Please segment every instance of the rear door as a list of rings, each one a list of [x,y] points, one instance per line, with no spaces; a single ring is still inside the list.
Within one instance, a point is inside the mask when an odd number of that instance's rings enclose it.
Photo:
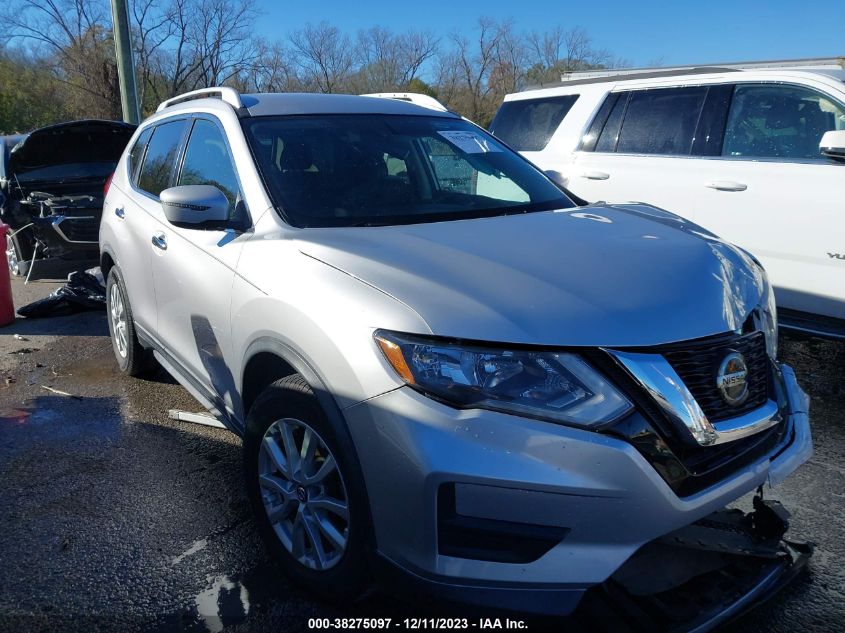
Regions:
[[[103,213],[116,218],[109,224],[114,227],[120,268],[126,287],[135,323],[147,338],[154,338],[157,324],[157,313],[151,261],[153,255],[150,238],[161,212],[157,197],[161,187],[166,186],[175,163],[178,144],[184,129],[184,121],[173,121],[146,128],[139,136],[129,153],[127,164],[128,172],[128,188],[118,197],[110,195]]]

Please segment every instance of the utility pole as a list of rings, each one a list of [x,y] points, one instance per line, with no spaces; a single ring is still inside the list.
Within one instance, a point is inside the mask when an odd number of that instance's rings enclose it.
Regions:
[[[124,121],[137,125],[141,122],[138,102],[128,14],[127,0],[111,0],[116,59],[121,96],[122,112]]]

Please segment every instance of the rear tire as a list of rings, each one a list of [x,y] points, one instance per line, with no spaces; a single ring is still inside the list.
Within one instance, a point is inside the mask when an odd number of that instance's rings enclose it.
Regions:
[[[154,364],[151,351],[143,348],[138,339],[134,324],[132,311],[121,275],[118,269],[115,265],[109,272],[106,288],[106,301],[107,317],[114,354],[120,371],[131,376],[139,376],[150,372]]]
[[[254,512],[258,529],[270,553],[294,582],[327,600],[346,602],[361,596],[370,584],[367,557],[369,510],[355,452],[349,443],[341,440],[309,386],[300,375],[292,375],[274,382],[261,393],[249,411],[243,445],[244,469],[248,496]],[[314,483],[325,470],[323,478]]]

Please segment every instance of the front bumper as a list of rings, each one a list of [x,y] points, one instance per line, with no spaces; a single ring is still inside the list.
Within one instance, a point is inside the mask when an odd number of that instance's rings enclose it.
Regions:
[[[789,367],[783,369],[789,407],[785,442],[770,453],[709,488],[680,499],[641,454],[627,442],[601,434],[489,411],[454,409],[420,395],[409,388],[400,388],[344,410],[362,465],[369,496],[379,557],[388,573],[418,580],[440,595],[450,594],[461,601],[523,610],[568,613],[576,607],[587,589],[605,582],[643,545],[695,522],[769,481],[777,483],[810,457],[812,450],[806,399]],[[442,538],[442,492],[449,489],[457,516],[509,526],[530,524],[533,528],[557,531],[560,540],[536,559],[511,562],[444,553]]]

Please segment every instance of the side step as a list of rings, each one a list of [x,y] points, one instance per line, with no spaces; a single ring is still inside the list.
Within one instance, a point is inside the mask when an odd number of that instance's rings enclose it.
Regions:
[[[197,413],[190,412],[174,409],[170,409],[167,416],[171,419],[185,422],[189,422],[211,427],[226,429],[227,427],[221,422],[209,414]]]

